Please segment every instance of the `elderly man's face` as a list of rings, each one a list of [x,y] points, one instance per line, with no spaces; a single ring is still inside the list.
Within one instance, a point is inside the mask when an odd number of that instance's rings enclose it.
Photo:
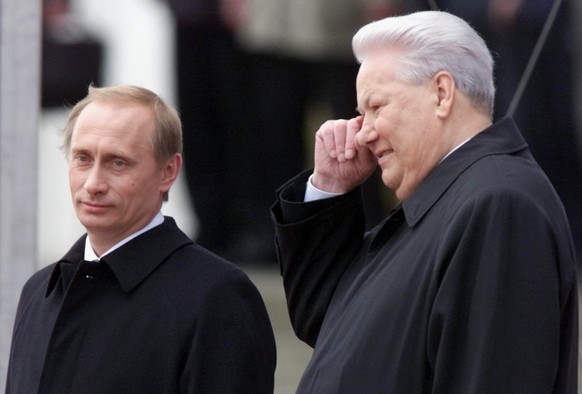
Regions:
[[[432,81],[417,86],[398,81],[394,76],[394,57],[398,56],[398,52],[384,52],[369,57],[361,65],[357,80],[357,91],[358,109],[364,117],[363,126],[357,137],[360,144],[366,145],[376,156],[382,172],[382,180],[385,185],[395,191],[396,196],[401,200],[406,199],[437,164],[446,153],[441,124],[436,114],[436,107],[439,100],[438,89]]]
[[[116,242],[145,226],[161,208],[163,192],[169,188],[164,179],[164,172],[155,159],[152,141],[155,125],[152,111],[147,107],[139,105],[124,105],[94,102],[84,109],[77,120],[72,136],[69,154],[69,180],[75,211],[80,221],[90,234]]]

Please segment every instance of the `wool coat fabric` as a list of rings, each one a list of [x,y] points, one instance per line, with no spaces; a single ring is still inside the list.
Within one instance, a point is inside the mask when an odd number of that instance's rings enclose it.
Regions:
[[[166,216],[164,223],[144,233],[96,262],[83,261],[84,235],[60,261],[37,272],[24,286],[17,313],[10,356],[6,393],[13,394],[50,393],[137,393],[272,393],[276,360],[274,336],[265,307],[258,291],[242,270],[194,244],[176,225],[172,218]]]
[[[297,335],[315,349],[299,386],[297,393],[430,393],[434,394],[499,393],[575,393],[577,384],[578,328],[577,290],[574,251],[568,223],[563,207],[550,183],[535,161],[512,120],[505,118],[473,138],[438,165],[409,197],[372,231],[365,233],[360,194],[357,190],[338,197],[306,203],[302,202],[308,172],[300,175],[281,188],[273,212],[276,227],[278,250],[291,319]]]

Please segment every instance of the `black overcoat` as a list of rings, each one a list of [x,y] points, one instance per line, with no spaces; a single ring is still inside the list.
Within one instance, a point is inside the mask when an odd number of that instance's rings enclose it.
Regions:
[[[257,290],[242,270],[194,244],[176,225],[172,218],[166,217],[164,223],[139,236],[96,262],[83,262],[84,235],[60,261],[37,272],[24,286],[16,317],[8,372],[6,392],[12,394],[51,393],[59,394],[94,393],[152,394],[173,393],[272,393],[276,360],[274,336],[264,304]]]
[[[314,353],[298,388],[298,393],[432,393],[436,394],[547,393],[576,393],[578,345],[578,313],[574,250],[564,209],[547,178],[540,169],[511,119],[506,118],[479,134],[449,156],[426,177],[418,188],[377,227],[365,235],[360,194],[357,190],[339,197],[307,203],[302,202],[308,172],[292,180],[281,189],[273,213],[276,224],[278,250],[291,319],[298,336],[314,347]]]

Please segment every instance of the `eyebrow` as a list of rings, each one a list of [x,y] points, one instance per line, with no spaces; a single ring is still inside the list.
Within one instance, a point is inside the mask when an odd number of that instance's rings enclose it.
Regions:
[[[83,148],[79,148],[72,146],[69,153],[71,155],[80,154],[78,153],[85,154],[89,155],[89,151],[88,150]]]
[[[130,156],[124,153],[117,151],[119,152],[109,152],[102,155],[106,162],[115,159],[121,159],[126,161],[130,163],[134,163],[137,161]],[[88,156],[94,156],[88,149],[84,148],[77,148],[73,147],[71,150],[71,155],[80,154],[84,154]]]

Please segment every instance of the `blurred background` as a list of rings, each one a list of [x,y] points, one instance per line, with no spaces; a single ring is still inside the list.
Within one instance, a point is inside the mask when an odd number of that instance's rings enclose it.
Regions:
[[[389,15],[430,8],[432,2],[397,0],[43,0],[42,110],[39,131],[38,268],[58,260],[82,233],[70,202],[65,158],[60,151],[60,133],[69,107],[85,95],[88,85],[137,84],[153,90],[179,109],[184,125],[185,167],[163,212],[174,217],[183,230],[205,247],[244,267],[264,295],[275,330],[278,348],[277,393],[293,393],[311,350],[294,337],[287,314],[281,280],[276,265],[268,206],[274,201],[274,190],[298,171],[311,165],[311,140],[320,123],[329,118],[350,117],[355,114],[355,76],[358,68],[351,55],[351,35],[364,23]],[[551,0],[441,0],[435,4],[467,19],[479,30],[495,54],[498,91],[496,117],[503,116],[512,105],[516,105],[515,116],[536,157],[556,187],[568,211],[579,256],[582,249],[582,126],[582,25],[582,1],[565,0],[520,103],[512,102],[523,71],[555,1]],[[373,226],[394,203],[393,195],[379,187],[378,177],[372,177],[365,186],[368,227]]]

